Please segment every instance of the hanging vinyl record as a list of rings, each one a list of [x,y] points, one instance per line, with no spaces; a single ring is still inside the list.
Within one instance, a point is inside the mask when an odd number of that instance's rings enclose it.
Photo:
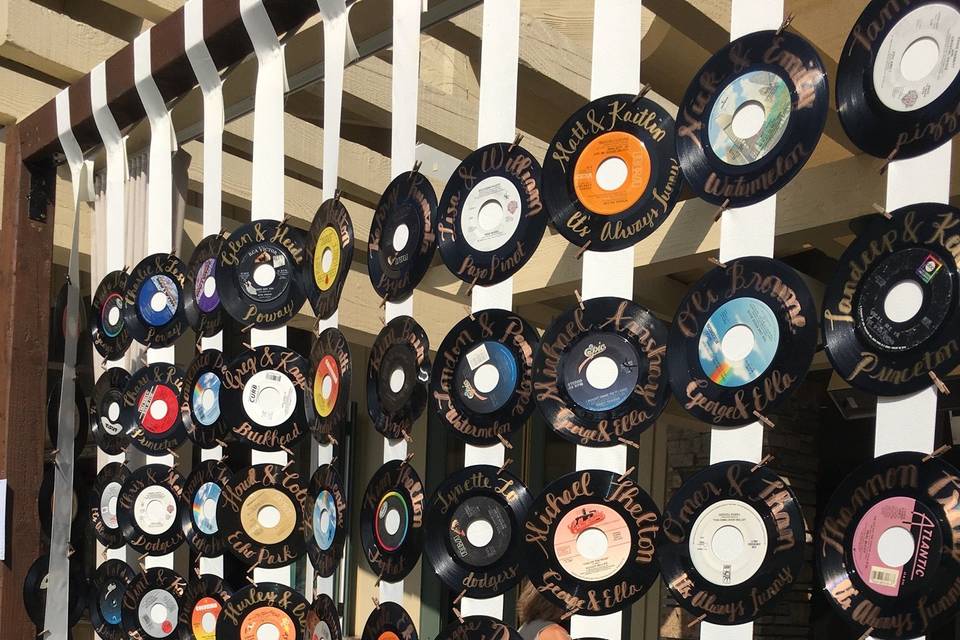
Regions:
[[[879,396],[897,396],[921,390],[932,385],[931,373],[945,377],[960,363],[960,316],[956,248],[960,242],[960,210],[945,204],[921,203],[891,212],[891,220],[878,215],[840,256],[834,278],[827,284],[823,304],[823,333],[826,353],[835,370],[854,387]]]
[[[312,391],[314,419],[310,429],[317,442],[327,445],[331,437],[337,441],[341,440],[345,423],[350,419],[350,390],[352,379],[352,366],[349,346],[346,339],[340,330],[334,327],[329,327],[322,332],[314,342],[310,357],[310,379],[309,387]]]
[[[678,308],[669,335],[667,354],[671,388],[679,403],[696,419],[718,426],[741,426],[758,420],[756,412],[762,415],[772,412],[799,386],[811,364],[817,343],[816,307],[806,284],[791,267],[774,259],[763,257],[743,257],[711,270],[692,286]]]
[[[381,466],[368,483],[362,502],[360,517],[360,533],[365,557],[375,575],[388,582],[399,582],[413,569],[420,556],[423,518],[424,499],[422,482],[413,467],[403,461],[393,460]]]
[[[268,637],[267,633],[280,640],[313,640],[306,635],[306,628],[310,604],[296,589],[282,584],[270,582],[261,582],[257,584],[248,585],[236,591],[224,607],[216,628],[216,640],[257,640]]]
[[[430,403],[441,422],[470,444],[482,446],[499,443],[501,437],[509,438],[523,426],[534,408],[532,376],[533,355],[538,343],[537,331],[517,314],[499,309],[489,309],[472,314],[458,322],[447,334],[439,347],[430,384]]]
[[[49,580],[48,570],[49,566],[49,556],[45,554],[36,559],[29,568],[24,581],[23,592],[24,605],[29,617],[38,630],[46,629],[45,619],[47,592]],[[87,585],[80,569],[80,563],[70,563],[70,571],[68,593],[68,616],[67,623],[68,627],[74,627],[84,613],[86,606]]]
[[[418,640],[418,634],[412,619],[402,606],[393,602],[387,601],[380,603],[379,607],[374,608],[368,617],[363,628],[360,640]]]
[[[77,339],[77,356],[78,362],[82,362],[89,357],[89,345],[85,329],[90,326],[87,316],[91,303],[90,299],[80,296],[77,316],[73,323],[69,322],[67,311],[68,295],[70,287],[68,283],[64,283],[58,291],[50,320],[51,324],[48,359],[54,362],[62,362],[64,357],[65,340],[68,336]]]
[[[59,422],[60,400],[62,389],[62,375],[58,372],[50,371],[47,378],[48,395],[47,400],[47,434],[52,449],[59,448]],[[87,433],[89,429],[89,410],[86,397],[80,384],[74,382],[74,403],[75,407],[74,418],[74,448],[75,456],[79,456],[87,440]]]
[[[229,486],[231,474],[226,465],[218,460],[205,460],[194,466],[184,485],[183,491],[180,496],[180,524],[186,541],[198,555],[209,557],[217,556],[222,554],[228,533],[218,527],[217,511],[222,492]]]
[[[524,549],[520,543],[522,531],[532,499],[527,489],[519,479],[505,470],[486,465],[474,465],[448,476],[435,491],[426,513],[425,526],[427,534],[424,551],[436,573],[452,592],[476,598],[487,598],[504,593],[518,583],[523,575],[522,566]]]
[[[524,525],[524,555],[529,579],[542,596],[562,608],[584,615],[601,615],[621,610],[643,596],[656,580],[658,573],[655,555],[655,542],[662,523],[660,512],[651,497],[632,480],[607,470],[584,470],[569,474],[551,483],[533,502]]]
[[[186,583],[185,579],[170,568],[150,568],[135,576],[123,595],[122,606],[122,618],[123,626],[129,637],[150,640],[176,639],[180,637],[180,615]]]
[[[869,636],[881,639],[927,636],[957,615],[960,604],[960,507],[957,497],[960,487],[960,471],[942,459],[915,452],[899,452],[881,456],[858,467],[836,489],[825,510],[815,550],[825,596],[837,613],[860,633],[869,629]]]
[[[541,166],[534,156],[518,145],[509,143],[493,143],[474,151],[457,167],[445,188],[439,204],[440,217],[437,226],[437,240],[442,259],[452,273],[464,282],[484,286],[496,284],[516,273],[532,256],[541,241],[547,222],[547,212],[541,200]]]
[[[123,404],[123,394],[131,375],[121,367],[112,367],[101,374],[95,385],[93,397],[90,407],[90,428],[95,444],[108,455],[118,455],[124,452],[130,441],[123,427],[121,416]]]
[[[163,555],[173,552],[183,541],[183,532],[179,525],[179,503],[183,488],[183,478],[177,469],[161,464],[148,464],[131,472],[123,484],[117,499],[117,513],[119,526],[128,545],[138,553],[152,555]]]
[[[306,637],[310,640],[342,640],[342,633],[339,618],[339,613],[336,606],[330,596],[322,594],[317,595],[307,614],[306,627]]]
[[[322,577],[327,577],[333,574],[342,557],[348,523],[347,516],[347,504],[342,480],[335,467],[330,464],[325,464],[316,469],[311,479],[306,505],[306,515],[304,530],[307,553],[318,575]]]
[[[127,636],[122,624],[122,603],[125,592],[136,576],[135,572],[124,560],[110,559],[97,567],[90,581],[87,605],[93,630],[101,640],[125,640]]]
[[[623,94],[616,94],[594,100],[577,111],[558,129],[548,149],[543,166],[544,197],[552,226],[571,243],[595,251],[613,251],[634,245],[657,229],[670,214],[677,202],[682,180],[674,136],[676,122],[666,109],[652,99]]]
[[[458,620],[453,622],[443,629],[437,637],[437,640],[521,640],[521,636],[517,630],[502,621],[492,617],[483,615],[465,616],[462,621]]]
[[[113,271],[106,275],[99,284],[94,295],[89,322],[89,328],[94,346],[100,355],[109,360],[117,360],[125,353],[132,341],[124,321],[124,299],[127,289],[128,274],[124,271]]]
[[[266,329],[283,326],[297,314],[304,304],[305,295],[301,277],[301,271],[306,251],[304,232],[281,222],[269,220],[257,220],[239,227],[223,243],[216,272],[216,282],[222,305],[233,319],[243,327],[249,326]]]
[[[222,353],[214,349],[206,349],[196,356],[185,373],[182,391],[179,399],[181,418],[188,437],[201,447],[208,448],[219,445],[232,431],[230,424],[224,418],[221,411],[221,390],[226,374],[226,369]]]
[[[399,439],[409,434],[414,422],[422,413],[426,405],[427,391],[430,375],[429,340],[423,328],[410,316],[399,316],[390,321],[379,333],[371,349],[367,370],[367,410],[376,430],[388,438]]]
[[[667,330],[664,324],[646,309],[631,301],[612,297],[591,299],[556,317],[543,335],[533,360],[535,397],[542,414],[553,430],[565,439],[583,446],[605,447],[619,445],[624,439],[635,442],[643,431],[652,426],[663,410],[668,399],[668,385],[666,377],[666,354]]]
[[[109,549],[116,549],[121,547],[126,543],[118,519],[118,498],[123,485],[131,474],[124,464],[117,462],[112,462],[104,466],[97,474],[92,491],[89,496],[88,509],[89,519],[92,524],[95,536],[102,545]]]
[[[713,624],[738,625],[753,620],[783,597],[800,578],[805,564],[806,530],[802,512],[793,490],[783,479],[766,467],[743,461],[729,461],[711,465],[688,480],[672,496],[663,513],[663,526],[656,550],[663,580],[679,604],[694,616]]]
[[[121,412],[121,421],[132,444],[141,451],[149,455],[161,455],[177,449],[187,438],[180,410],[180,398],[183,388],[183,371],[173,364],[157,363],[145,366],[132,374],[124,390]]]
[[[851,141],[864,151],[880,158],[903,159],[917,156],[945,143],[956,134],[959,126],[956,116],[960,102],[960,4],[955,0],[916,0],[909,2],[890,2],[886,0],[872,0],[854,25],[838,59],[836,98],[840,122]],[[913,54],[926,49],[930,63],[924,66],[922,57]],[[916,42],[924,45],[908,54]]]
[[[436,248],[437,198],[434,189],[425,176],[417,171],[402,173],[393,179],[381,197],[373,216],[369,235],[367,261],[369,278],[379,298],[389,301],[398,301],[407,298],[421,281],[432,261]]]
[[[232,597],[233,589],[226,585],[221,577],[211,574],[201,574],[187,585],[183,595],[179,616],[179,640],[216,640],[216,626],[224,607]]]
[[[123,316],[124,326],[132,338],[147,347],[158,348],[169,346],[186,331],[187,325],[184,308],[184,289],[186,285],[186,267],[176,255],[165,253],[157,253],[144,258],[129,275],[123,303]]]
[[[204,237],[195,248],[186,269],[186,282],[184,288],[184,310],[187,321],[192,329],[201,337],[210,337],[223,330],[223,313],[216,280],[217,262],[225,239],[221,234]]]
[[[299,441],[308,431],[313,419],[313,403],[308,401],[308,388],[309,362],[295,350],[279,346],[260,346],[241,354],[227,366],[221,390],[221,407],[226,424],[231,425],[234,435],[254,449],[272,451],[287,447]]]
[[[42,532],[49,541],[51,537],[54,507],[55,489],[55,477],[57,473],[57,465],[52,462],[45,462],[43,466],[43,474],[38,495],[38,514]],[[89,499],[83,480],[78,474],[73,483],[71,498],[71,540],[77,542],[81,540],[85,531],[85,521],[81,514]]]
[[[302,280],[307,299],[318,319],[327,319],[337,310],[345,281],[349,272],[354,250],[354,232],[351,219],[343,203],[338,199],[328,199],[321,204],[313,219],[306,242],[306,256],[302,264],[303,269]]]
[[[305,547],[304,527],[308,516],[306,504],[309,487],[299,474],[278,464],[257,464],[240,470],[233,476],[227,489],[221,494],[216,513],[220,531],[231,532],[225,544],[232,554],[246,565],[273,568],[290,564],[303,554]]]
[[[740,207],[758,202],[776,193],[796,175],[814,152],[824,128],[829,104],[828,83],[821,59],[809,42],[791,32],[770,30],[750,33],[735,40],[712,56],[695,76],[679,106],[676,136],[677,150],[684,177],[699,197],[713,204]]]

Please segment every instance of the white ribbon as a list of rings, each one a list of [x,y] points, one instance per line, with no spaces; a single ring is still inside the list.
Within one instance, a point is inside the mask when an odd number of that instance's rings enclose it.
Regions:
[[[125,140],[121,135],[115,119],[108,105],[106,94],[106,82],[105,63],[100,63],[91,70],[91,105],[93,116],[106,152],[106,272],[118,270],[124,267],[124,252],[126,228],[125,211],[125,186],[128,169]]]

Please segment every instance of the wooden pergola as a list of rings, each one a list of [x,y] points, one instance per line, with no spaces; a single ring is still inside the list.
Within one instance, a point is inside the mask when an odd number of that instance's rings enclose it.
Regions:
[[[67,183],[56,175],[62,161],[53,96],[63,86],[70,85],[72,127],[84,152],[95,153],[101,142],[91,112],[89,68],[107,57],[107,100],[120,128],[130,133],[129,149],[144,147],[149,134],[134,83],[132,38],[138,29],[125,23],[104,31],[26,0],[6,0],[0,8],[0,76],[0,124],[4,124],[6,144],[0,260],[0,290],[8,293],[0,311],[0,380],[0,474],[13,484],[10,560],[0,568],[0,617],[4,622],[4,638],[31,638],[35,632],[20,603],[23,578],[40,545],[34,508],[43,456],[50,290],[53,270],[66,264],[72,223]],[[390,101],[390,3],[386,0],[363,0],[352,9],[349,23],[361,57],[345,73],[340,184],[356,230],[357,248],[341,304],[340,323],[351,343],[369,345],[382,326],[382,312],[366,276],[366,240],[375,203],[389,181]],[[851,234],[848,223],[883,200],[884,179],[878,172],[881,162],[858,153],[847,140],[833,111],[823,138],[807,168],[778,195],[776,254],[803,273],[817,298]],[[576,0],[526,0],[521,30],[518,119],[525,146],[541,159],[556,128],[589,98],[591,4]],[[473,148],[476,122],[481,20],[480,0],[432,0],[423,20],[424,41],[418,138],[420,142],[459,159]],[[285,33],[287,68],[292,91],[286,106],[286,211],[301,228],[307,226],[321,200],[320,181],[324,139],[321,98],[322,32],[313,0],[263,0],[278,33]],[[218,69],[231,69],[224,88],[228,122],[224,138],[223,192],[228,229],[249,216],[252,134],[252,99],[256,68],[236,0],[205,0],[204,35]],[[729,41],[729,0],[644,0],[643,78],[665,102],[675,104],[706,57]],[[660,229],[636,248],[634,268],[636,299],[664,318],[670,318],[687,285],[708,269],[707,256],[717,253],[720,235],[714,207],[688,195]],[[202,191],[201,101],[184,47],[181,0],[95,0],[97,4],[140,19],[140,29],[152,23],[152,72],[172,111],[181,146],[191,154],[190,189]],[[565,238],[549,231],[532,260],[514,279],[517,312],[542,329],[562,309],[573,305],[582,270]],[[787,0],[786,11],[797,13],[791,27],[817,46],[832,79],[846,34],[862,4],[821,0]],[[417,307],[432,311],[420,319],[434,346],[469,307],[465,285],[437,261],[415,294]],[[89,270],[89,233],[81,229],[82,263]],[[308,329],[314,322],[305,309],[293,324]],[[199,236],[199,224],[188,214],[187,232]],[[821,353],[814,366],[828,366]]]

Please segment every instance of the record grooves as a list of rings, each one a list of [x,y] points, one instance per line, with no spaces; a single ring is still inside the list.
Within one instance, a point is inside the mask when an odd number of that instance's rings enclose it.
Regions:
[[[235,592],[223,609],[217,623],[216,640],[254,640],[260,637],[261,628],[269,625],[278,629],[281,640],[309,640],[306,634],[306,625],[310,604],[297,590],[282,584],[271,582],[262,582],[257,584],[247,585]]]
[[[318,319],[328,319],[338,307],[344,284],[352,262],[354,247],[354,231],[350,216],[342,202],[337,198],[325,200],[318,209],[313,219],[306,242],[306,255],[302,265],[303,269],[302,280],[306,297]],[[324,267],[329,257],[329,264]]]
[[[195,248],[186,269],[186,282],[184,288],[184,313],[189,325],[201,337],[211,337],[222,330],[224,316],[219,293],[216,286],[217,263],[224,239],[223,235],[206,236]]]
[[[105,465],[97,474],[89,502],[89,519],[92,524],[95,536],[99,542],[109,549],[116,549],[122,547],[125,543],[124,535],[119,526],[118,517],[118,498],[123,485],[131,474],[124,464],[117,462],[113,462]]]
[[[341,640],[342,634],[337,607],[329,596],[321,593],[316,597],[307,614],[306,627],[306,632],[310,640]]]
[[[410,316],[398,316],[392,320],[380,331],[371,349],[367,369],[367,410],[375,429],[388,438],[399,439],[409,434],[414,422],[425,409],[427,398],[427,386],[430,376],[429,341],[423,328]]]
[[[159,640],[180,636],[179,625],[179,616],[183,603],[182,599],[186,585],[185,579],[169,568],[150,568],[137,575],[127,588],[123,596],[122,607],[122,620],[124,629],[129,637],[147,640]],[[163,616],[157,621],[157,614],[162,610]]]
[[[98,567],[90,581],[90,588],[88,592],[88,607],[91,625],[95,633],[103,640],[121,640],[127,637],[122,625],[122,603],[124,593],[137,574],[125,561],[110,558]]]
[[[161,464],[148,464],[131,472],[123,484],[117,500],[118,523],[128,545],[140,554],[165,555],[175,550],[183,541],[183,533],[179,525],[179,501],[183,488],[183,478],[177,469]]]
[[[108,360],[115,360],[121,357],[131,344],[132,339],[124,322],[124,298],[126,294],[128,276],[126,272],[117,270],[109,273],[102,279],[95,292],[92,304],[92,312],[89,319],[89,328],[94,345],[99,354]]]
[[[130,336],[147,347],[160,348],[171,345],[187,328],[184,307],[184,288],[186,284],[186,267],[178,257],[171,253],[157,253],[146,257],[134,268],[127,280],[127,286],[123,302],[123,324]]]
[[[468,443],[481,446],[499,443],[500,437],[509,438],[524,425],[534,408],[532,375],[533,356],[538,344],[537,331],[518,314],[498,309],[490,309],[478,312],[461,320],[449,331],[440,345],[430,383],[430,403],[441,422]]]
[[[179,400],[183,389],[183,371],[173,364],[155,363],[144,367],[132,374],[124,390],[121,417],[127,435],[136,448],[150,455],[161,455],[177,449],[187,438],[180,410]]]
[[[184,485],[180,498],[180,524],[185,540],[198,555],[209,557],[217,556],[223,553],[227,532],[220,529],[217,518],[217,508],[222,494],[229,486],[231,473],[224,463],[218,460],[205,460],[194,466]]]
[[[202,574],[188,584],[182,597],[182,603],[179,615],[179,640],[216,640],[216,623],[226,603],[231,599],[233,591],[220,577],[212,574]]]
[[[341,331],[333,326],[323,330],[314,343],[310,356],[310,378],[309,387],[312,391],[314,419],[311,425],[311,431],[316,441],[322,444],[330,443],[332,438],[337,441],[341,440],[344,427],[349,418],[350,410],[349,400],[353,369],[349,346]]]
[[[221,444],[232,431],[230,424],[224,418],[221,406],[222,385],[227,374],[222,352],[214,349],[207,349],[198,354],[191,363],[184,375],[183,389],[179,397],[181,418],[188,437],[202,448],[209,448]]]
[[[28,615],[38,630],[45,628],[45,616],[48,582],[49,556],[45,554],[37,558],[31,565],[24,580],[23,591],[24,606]],[[87,592],[87,585],[77,564],[71,562],[68,593],[68,613],[67,624],[68,628],[75,626],[84,613],[86,602],[84,596]]]
[[[95,384],[93,398],[90,404],[90,422],[93,439],[99,448],[109,455],[118,455],[124,452],[130,441],[122,423],[123,394],[131,375],[121,367],[113,367],[103,372]]]
[[[361,503],[360,524],[360,535],[364,554],[375,575],[388,582],[396,582],[403,579],[413,568],[420,557],[423,519],[424,499],[422,482],[413,467],[401,460],[392,460],[381,466],[368,483]],[[392,529],[389,524],[393,519],[399,524]]]
[[[338,471],[330,463],[319,466],[312,475],[306,505],[306,516],[304,530],[307,553],[318,575],[324,577],[332,576],[342,556],[348,523],[347,514],[347,504],[342,480]]]

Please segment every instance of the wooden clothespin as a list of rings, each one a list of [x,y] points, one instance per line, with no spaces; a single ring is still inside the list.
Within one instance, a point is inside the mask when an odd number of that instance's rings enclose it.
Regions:
[[[942,455],[951,449],[952,445],[948,444],[944,444],[923,458],[921,462],[927,462]]]
[[[401,462],[401,466],[409,464],[411,459],[415,456],[413,452],[409,452]]]
[[[772,429],[775,428],[775,423],[758,411],[754,409],[753,415],[762,423],[766,426]]]
[[[895,147],[886,158],[883,163],[877,172],[881,175],[885,174],[890,164],[895,158],[899,151],[899,147]]]
[[[469,296],[471,295],[473,289],[476,285],[479,275],[477,275],[469,285],[466,292],[466,295]]]
[[[873,209],[878,213],[882,215],[886,219],[890,220],[894,217],[890,213],[886,208],[876,203],[873,203]]]
[[[858,640],[866,640],[872,633],[874,630],[874,626],[873,628],[872,626],[867,628],[861,636],[859,636]]]
[[[575,255],[575,259],[580,260],[584,254],[589,248],[593,240],[588,240],[585,244],[579,248]]]
[[[498,468],[497,473],[498,475],[506,469],[506,467],[510,465],[513,461],[512,459],[507,457],[504,461],[502,465]]]
[[[950,395],[950,391],[946,384],[931,370],[927,372],[929,376],[940,393],[944,395]]]
[[[342,194],[343,193],[341,189],[337,188],[336,190],[335,188],[333,199],[335,202],[339,202],[341,200]]]
[[[520,144],[524,137],[524,134],[518,131],[513,142],[508,149],[508,152],[512,152],[514,148]]]
[[[380,603],[379,599],[375,596],[371,596],[371,599],[374,604],[376,609],[379,610],[380,608]],[[379,580],[378,578],[377,585],[379,585]]]
[[[141,572],[145,572],[146,570],[145,563],[145,559],[150,555],[147,553],[143,553],[145,554],[141,554],[138,558],[138,564],[141,570]]]
[[[784,30],[788,28],[794,19],[795,15],[792,11],[785,18],[776,32],[777,36],[781,35]]]
[[[422,161],[420,160],[416,160],[413,166],[412,173],[415,173],[420,172],[419,171],[422,166]]]
[[[758,463],[751,468],[751,473],[756,471],[763,466],[767,465],[771,461],[773,460],[774,456],[770,454],[766,454]]]
[[[696,618],[695,618],[688,623],[688,628],[692,627],[698,624],[703,621],[707,616],[706,612],[700,616]]]
[[[501,443],[505,448],[509,450],[513,449],[513,445],[509,441],[502,433],[497,433],[497,437]]]
[[[461,601],[462,599],[466,594],[466,588],[459,593],[453,601],[454,606],[455,605]]]
[[[623,437],[619,437],[618,440],[620,443],[640,450],[640,445],[633,441],[627,439]]]
[[[644,83],[640,88],[639,92],[636,95],[632,101],[632,104],[634,104],[645,97],[646,94],[650,91],[652,87],[649,83]]]
[[[574,289],[576,290],[574,292],[579,306],[581,310],[585,310],[582,297],[581,294],[578,289]]]
[[[730,199],[728,197],[720,206],[717,210],[714,218],[714,222],[719,221],[722,215],[729,207],[730,203]]]
[[[634,465],[628,468],[618,477],[617,482],[619,483],[629,478],[630,475],[635,472],[636,468]]]
[[[722,269],[726,269],[727,266],[726,263],[722,262],[717,258],[712,256],[708,256],[707,260],[712,264]]]

